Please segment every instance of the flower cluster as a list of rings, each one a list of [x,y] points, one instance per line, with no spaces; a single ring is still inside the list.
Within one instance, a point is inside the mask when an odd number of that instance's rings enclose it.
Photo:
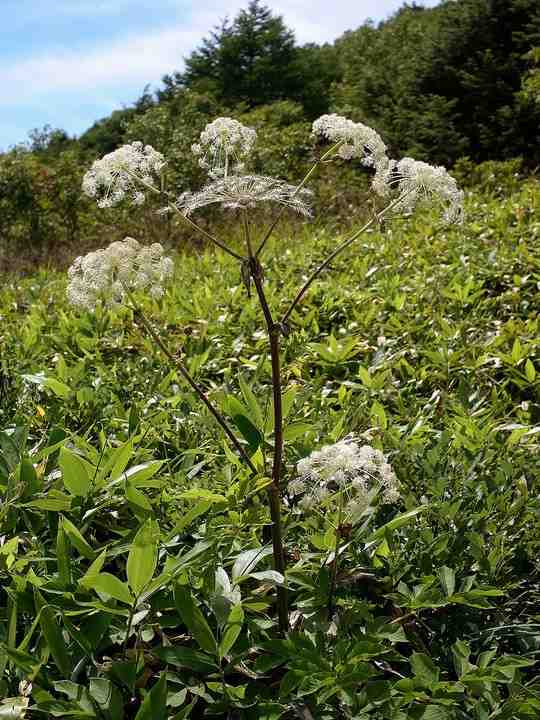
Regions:
[[[359,517],[378,493],[386,503],[394,503],[399,499],[398,481],[392,468],[382,452],[368,445],[359,445],[352,437],[328,446],[325,446],[300,461],[297,466],[298,475],[288,485],[289,495],[294,496],[302,496],[298,504],[303,511],[324,503],[330,496],[341,493],[346,501],[344,509],[345,516],[352,521]]]
[[[99,302],[112,305],[121,303],[128,292],[143,289],[148,291],[153,298],[160,298],[163,294],[163,284],[173,273],[173,261],[163,254],[163,247],[157,243],[147,246],[142,246],[134,239],[129,237],[124,240],[111,243],[106,249],[101,249],[75,259],[68,272],[69,282],[67,289],[68,301],[75,306],[92,311]]]
[[[375,172],[372,182],[373,189],[379,196],[395,199],[394,212],[412,213],[419,206],[437,205],[444,207],[443,220],[447,223],[455,223],[461,221],[463,210],[463,194],[457,186],[456,182],[448,173],[444,167],[436,167],[408,157],[396,162],[387,156],[387,149],[383,141],[376,131],[366,126],[336,114],[321,115],[313,124],[313,133],[333,143],[340,143],[336,150],[336,155],[344,159],[358,158],[365,165],[373,168]]]
[[[417,207],[422,206],[438,205],[444,208],[443,221],[449,224],[460,222],[463,216],[463,192],[459,189],[455,180],[443,166],[433,166],[427,163],[406,157],[399,161],[390,161],[386,169],[375,177],[373,183],[374,190],[381,196],[388,197],[395,195],[397,202],[394,208],[395,212],[412,213]]]
[[[376,171],[388,164],[388,158],[386,152],[386,146],[378,133],[371,128],[361,123],[357,123],[338,114],[326,114],[314,121],[312,126],[313,134],[321,137],[333,143],[341,143],[337,149],[336,154],[344,160],[349,160],[355,158],[360,159],[365,166],[373,167]]]
[[[178,199],[177,208],[188,217],[194,210],[214,204],[218,204],[227,209],[247,209],[255,207],[259,203],[276,203],[305,216],[311,216],[310,207],[308,201],[311,195],[311,191],[294,186],[274,178],[256,175],[230,175],[213,182],[198,192],[190,193],[185,193]]]
[[[125,145],[95,161],[90,169],[84,176],[82,186],[85,193],[89,196],[97,199],[98,206],[102,208],[114,206],[123,200],[127,195],[135,205],[141,205],[145,200],[144,186],[158,189],[155,183],[165,164],[164,156],[149,145],[144,146],[140,141],[131,144]]]
[[[208,170],[211,178],[227,177],[229,174],[241,172],[244,168],[244,161],[251,151],[256,138],[256,131],[231,118],[220,117],[207,125],[201,134],[199,143],[192,144],[192,152],[199,157],[199,163],[201,167]]]

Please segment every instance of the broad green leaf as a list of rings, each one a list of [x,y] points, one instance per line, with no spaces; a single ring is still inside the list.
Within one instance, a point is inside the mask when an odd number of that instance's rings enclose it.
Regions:
[[[214,493],[204,488],[192,488],[179,494],[181,498],[189,500],[200,500],[207,501],[211,503],[227,503],[227,498],[223,495]]]
[[[58,623],[54,612],[37,589],[34,589],[34,599],[36,611],[39,613],[39,620],[42,632],[50,652],[60,672],[65,676],[70,676],[72,669],[72,665],[67,645],[66,645],[62,631]]]
[[[262,435],[251,419],[249,410],[239,401],[233,396],[228,396],[223,406],[225,411],[233,420],[238,429],[249,445],[251,452],[255,452],[262,443]]]
[[[384,536],[387,531],[392,531],[400,528],[406,525],[417,516],[429,509],[429,505],[423,505],[397,516],[387,523],[379,528],[368,539],[373,540]]]
[[[257,429],[262,429],[263,423],[263,412],[253,392],[242,375],[240,374],[238,378],[242,394],[250,412],[250,418]]]
[[[93,575],[86,575],[80,580],[80,584],[89,589],[109,595],[119,601],[129,605],[133,605],[134,598],[127,585],[115,576],[109,573],[100,573]]]
[[[149,519],[139,530],[133,539],[129,553],[127,563],[127,573],[128,583],[133,593],[138,597],[142,590],[148,585],[154,574],[157,565],[159,538],[159,529],[155,520]]]
[[[64,516],[61,516],[61,523],[71,543],[79,552],[83,556],[92,561],[96,558],[96,553],[73,523]]]
[[[216,649],[216,641],[212,631],[201,611],[194,602],[191,592],[185,587],[177,584],[174,591],[174,597],[176,606],[182,620],[200,647],[204,650],[215,655]]]
[[[313,424],[304,422],[296,422],[285,425],[283,434],[284,440],[290,442],[295,440],[300,437],[304,437],[307,433],[312,432],[314,428]]]
[[[154,460],[139,464],[131,467],[121,473],[120,477],[110,481],[107,485],[108,488],[124,481],[125,480],[129,480],[135,486],[140,487],[144,486],[144,483],[155,475],[163,465],[164,461],[158,460]]]
[[[438,682],[440,671],[429,656],[423,653],[416,653],[416,652],[411,655],[410,660],[411,667],[415,675],[428,685]]]
[[[56,550],[58,577],[60,584],[65,588],[71,583],[71,567],[68,542],[66,536],[62,523],[59,521],[57,531]]]
[[[163,720],[167,717],[166,703],[167,701],[167,677],[165,672],[162,672],[157,683],[152,688],[145,697],[142,704],[135,717],[135,720],[157,720],[163,718]]]
[[[244,613],[241,605],[237,604],[232,607],[225,628],[219,648],[219,653],[221,657],[227,656],[234,645],[241,631],[244,617]]]
[[[455,586],[455,574],[453,570],[443,565],[439,570],[439,576],[441,584],[444,590],[447,597],[449,597],[454,594]]]
[[[24,381],[49,389],[58,397],[62,399],[68,398],[72,391],[70,387],[64,383],[52,377],[47,377],[42,373],[35,374],[27,374],[21,375]]]
[[[172,665],[176,667],[187,668],[195,672],[208,673],[213,673],[219,668],[214,658],[200,651],[195,650],[191,648],[180,646],[172,646],[170,647],[161,647],[154,650],[153,653],[164,662]]]
[[[89,492],[91,485],[91,480],[86,465],[80,457],[66,448],[62,447],[59,454],[59,463],[62,474],[63,483],[68,491],[75,496],[85,497]]]
[[[241,576],[249,574],[264,557],[272,554],[272,548],[268,547],[260,547],[242,552],[236,559],[232,569],[232,577],[234,581]]]

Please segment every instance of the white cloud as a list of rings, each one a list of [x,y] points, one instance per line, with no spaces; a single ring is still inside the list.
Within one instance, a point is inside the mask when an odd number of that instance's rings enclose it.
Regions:
[[[89,50],[61,50],[16,61],[3,69],[1,105],[12,105],[60,92],[79,91],[94,93],[114,88],[141,86],[148,82],[157,83],[163,74],[179,68],[183,57],[199,44],[202,37],[225,16],[233,17],[239,9],[246,6],[246,0],[230,0],[225,4],[217,0],[206,0],[205,4],[195,7],[184,23],[152,32],[128,36],[102,47],[96,46]],[[272,10],[283,15],[287,25],[294,28],[299,42],[321,42],[333,39],[347,29],[356,27],[371,15],[391,12],[400,4],[400,0],[365,0],[354,2],[347,0],[336,0],[330,3],[326,0],[274,0],[271,4]],[[109,4],[96,1],[96,11],[102,11]],[[121,6],[125,0],[116,0],[111,6]]]

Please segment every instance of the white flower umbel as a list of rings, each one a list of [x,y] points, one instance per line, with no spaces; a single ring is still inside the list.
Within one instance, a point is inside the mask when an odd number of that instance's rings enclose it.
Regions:
[[[338,114],[326,114],[314,121],[312,127],[313,134],[334,143],[341,143],[336,151],[336,155],[347,161],[357,157],[363,164],[376,170],[388,163],[388,158],[386,152],[387,148],[379,134],[371,128],[361,123],[357,123]]]
[[[67,289],[68,301],[73,305],[82,309],[93,310],[100,302],[111,307],[124,301],[126,293],[145,289],[154,299],[163,296],[163,284],[173,273],[173,261],[164,255],[163,247],[157,243],[147,246],[142,246],[134,239],[129,237],[124,240],[114,242],[105,249],[101,249],[77,258],[68,271],[69,282]]]
[[[435,206],[443,208],[443,221],[449,224],[461,222],[463,215],[463,192],[459,189],[455,180],[443,166],[433,166],[427,163],[407,157],[398,162],[392,161],[375,176],[373,183],[374,189],[380,196],[402,198],[394,207],[394,211],[410,214],[418,207]]]
[[[220,117],[207,125],[201,134],[199,143],[192,144],[192,152],[199,157],[199,165],[209,171],[209,176],[213,178],[226,177],[233,173],[243,172],[244,162],[250,153],[256,139],[256,131],[231,118]]]
[[[97,199],[98,206],[104,208],[116,205],[127,197],[136,205],[142,204],[145,200],[145,187],[150,186],[158,190],[159,186],[158,180],[165,163],[163,155],[150,146],[138,141],[131,144],[125,145],[95,161],[90,169],[84,176],[82,186],[85,193],[89,196]]]
[[[288,485],[289,495],[294,496],[301,496],[298,505],[304,511],[322,504],[328,497],[337,493],[342,493],[345,503],[343,508],[345,517],[353,522],[370,504],[378,493],[384,502],[393,503],[399,499],[398,481],[392,468],[382,452],[368,445],[359,445],[354,439],[349,438],[328,446],[324,446],[298,462],[297,467],[297,476]]]
[[[217,204],[226,209],[248,209],[256,207],[259,203],[273,203],[281,205],[307,217],[311,214],[308,200],[312,193],[306,189],[298,190],[298,187],[270,177],[255,175],[230,175],[224,178],[216,180],[198,192],[186,193],[179,198],[177,206],[182,213],[188,216],[196,210],[210,205]]]

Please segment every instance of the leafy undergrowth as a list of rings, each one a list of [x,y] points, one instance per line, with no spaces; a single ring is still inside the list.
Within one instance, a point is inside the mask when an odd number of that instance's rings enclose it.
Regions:
[[[540,425],[540,228],[538,187],[530,182],[505,199],[470,195],[466,225],[447,232],[426,221],[401,221],[367,236],[318,281],[291,320],[291,333],[284,343],[287,478],[293,477],[295,463],[316,448],[351,434],[385,451],[399,479],[402,497],[397,505],[378,504],[346,532],[340,557],[335,616],[326,621],[331,559],[336,540],[333,526],[317,513],[302,513],[286,498],[283,507],[291,633],[285,638],[278,636],[274,587],[285,580],[272,570],[264,486],[272,433],[268,348],[254,299],[248,298],[235,262],[213,253],[178,257],[175,283],[162,302],[145,307],[171,350],[183,352],[188,367],[238,428],[262,473],[252,479],[223,441],[213,421],[152,344],[138,333],[129,310],[77,316],[64,300],[65,277],[44,272],[0,289],[0,498],[0,698],[0,717],[22,717],[28,704],[32,717],[121,718],[364,718],[446,720],[540,717],[540,690],[535,663],[540,651],[539,515]],[[266,274],[272,306],[286,308],[303,276],[334,242],[325,230],[311,227],[302,233],[283,231],[270,248]]]

